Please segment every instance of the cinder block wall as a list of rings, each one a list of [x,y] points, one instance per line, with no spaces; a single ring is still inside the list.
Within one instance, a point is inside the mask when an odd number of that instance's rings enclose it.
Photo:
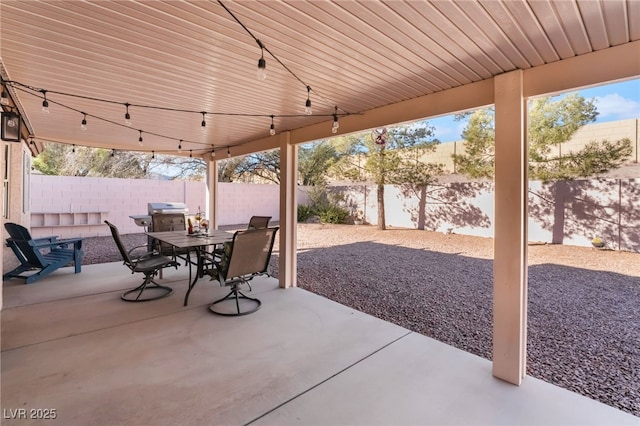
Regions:
[[[548,182],[529,181],[528,241],[583,246],[591,246],[592,238],[601,237],[609,249],[640,252],[640,215],[636,206],[640,205],[640,178],[625,179],[597,179]],[[387,225],[406,228],[415,228],[439,232],[471,235],[492,238],[494,233],[494,182],[464,182],[429,186],[420,197],[405,193],[399,187],[390,185],[385,187],[385,217]],[[345,206],[351,211],[362,210],[368,223],[377,224],[377,207],[376,186],[371,185],[332,186],[332,190],[341,192],[345,200]]]
[[[105,219],[117,225],[123,234],[143,232],[143,228],[137,226],[129,216],[147,214],[147,202],[178,202],[187,204],[191,214],[195,214],[198,208],[205,212],[206,185],[202,182],[164,181],[133,179],[119,179],[33,175],[31,183],[31,228],[33,237],[56,235],[64,238],[77,236],[88,237],[109,235],[108,228],[102,223]],[[279,220],[279,185],[262,184],[219,183],[219,225],[246,224],[252,215],[272,216],[274,222]],[[301,190],[298,195],[300,202],[306,202],[306,193]]]

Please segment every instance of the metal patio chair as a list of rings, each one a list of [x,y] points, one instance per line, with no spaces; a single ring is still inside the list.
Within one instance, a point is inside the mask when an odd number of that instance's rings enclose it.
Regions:
[[[144,280],[138,287],[124,292],[121,296],[121,300],[132,302],[139,302],[155,300],[168,296],[173,292],[172,288],[158,284],[154,280],[154,276],[158,274],[162,269],[169,267],[176,267],[180,264],[164,255],[153,251],[146,251],[141,255],[133,257],[132,253],[142,247],[148,248],[148,245],[140,246],[127,250],[124,245],[120,236],[119,230],[116,226],[105,220],[105,222],[109,227],[114,240],[123,258],[124,264],[130,269],[132,273],[140,273],[144,274]]]
[[[268,267],[278,227],[271,228],[253,229],[235,232],[232,242],[224,244],[224,252],[219,260],[214,261],[214,267],[209,272],[212,276],[212,280],[217,280],[221,286],[228,286],[232,288],[226,296],[215,301],[209,306],[210,311],[219,315],[236,316],[249,314],[258,310],[262,304],[259,299],[246,296],[241,290],[242,285],[247,284],[251,292],[250,281],[257,276],[268,275]],[[223,305],[233,303],[231,310],[220,309]],[[250,306],[245,308],[246,304]]]
[[[250,219],[248,226],[248,229],[257,229],[266,228],[268,227],[271,216],[252,216]]]

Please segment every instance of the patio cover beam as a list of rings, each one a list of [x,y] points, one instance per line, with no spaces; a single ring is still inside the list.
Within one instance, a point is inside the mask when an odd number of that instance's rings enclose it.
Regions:
[[[528,97],[554,94],[589,86],[640,77],[640,41],[637,41],[531,68],[523,71],[523,96]],[[342,135],[405,122],[436,117],[487,106],[494,103],[495,78],[485,80],[388,105],[353,115],[341,117],[338,136]],[[290,131],[290,140],[292,144],[299,144],[333,137],[330,120]],[[280,140],[277,135],[247,142],[231,149],[232,155],[243,155],[266,150],[279,148]]]

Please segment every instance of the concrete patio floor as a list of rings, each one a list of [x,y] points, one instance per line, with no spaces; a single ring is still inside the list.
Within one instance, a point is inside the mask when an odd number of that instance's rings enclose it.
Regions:
[[[214,282],[202,280],[191,294],[189,307],[181,306],[187,286],[187,269],[166,270],[163,281],[175,289],[168,298],[146,303],[127,303],[120,300],[119,294],[141,282],[118,262],[84,266],[80,275],[65,267],[35,284],[25,285],[14,279],[4,283],[4,308],[2,312],[1,370],[2,424],[117,425],[238,425],[242,424],[305,425],[441,425],[445,424],[506,425],[597,425],[640,424],[640,418],[528,376],[519,388],[491,377],[491,362],[300,289],[279,289],[276,280],[267,278],[255,280],[252,293],[263,301],[262,309],[248,316],[231,318],[214,315],[207,310],[208,303],[227,293]],[[44,421],[29,417],[47,412],[41,410],[55,410],[56,419]]]

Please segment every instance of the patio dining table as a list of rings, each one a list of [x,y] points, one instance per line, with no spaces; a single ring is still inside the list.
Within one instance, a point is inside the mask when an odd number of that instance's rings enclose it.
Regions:
[[[190,293],[195,286],[197,282],[204,274],[205,253],[208,247],[219,245],[232,240],[234,235],[232,232],[216,230],[210,230],[206,232],[190,234],[183,230],[179,231],[153,232],[145,233],[150,237],[178,248],[187,249],[195,252],[197,260],[197,269],[195,274],[192,273],[192,262],[189,261],[190,274],[189,287],[185,296],[184,302],[184,306],[187,306]]]

